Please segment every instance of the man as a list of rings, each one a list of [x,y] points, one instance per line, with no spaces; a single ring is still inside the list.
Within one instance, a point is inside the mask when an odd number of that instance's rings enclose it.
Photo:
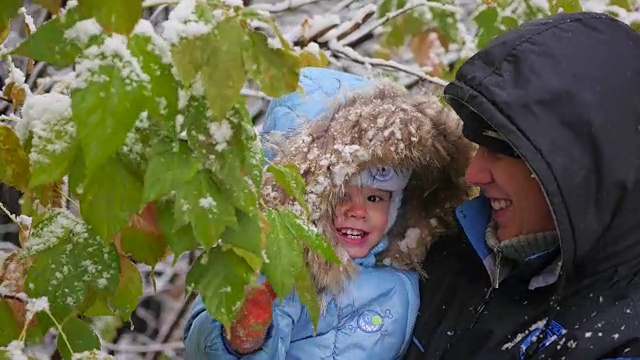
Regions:
[[[528,23],[497,38],[460,68],[454,81],[445,88],[445,98],[463,120],[463,134],[480,146],[466,173],[466,181],[480,188],[482,195],[458,207],[457,218],[467,237],[443,239],[433,244],[425,261],[426,280],[422,283],[420,315],[414,330],[414,342],[404,359],[599,359],[640,358],[640,137],[640,36],[626,25],[606,15],[590,13],[562,14]]]

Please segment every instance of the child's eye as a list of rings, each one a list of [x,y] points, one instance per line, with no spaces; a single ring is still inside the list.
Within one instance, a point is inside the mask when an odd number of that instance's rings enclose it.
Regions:
[[[371,202],[378,202],[386,200],[381,197],[382,196],[374,195],[369,195],[367,198],[368,201]]]

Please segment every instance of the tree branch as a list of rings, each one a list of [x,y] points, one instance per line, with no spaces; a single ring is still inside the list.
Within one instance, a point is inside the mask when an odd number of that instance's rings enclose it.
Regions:
[[[448,82],[440,78],[427,75],[424,72],[432,69],[425,69],[412,67],[400,64],[394,61],[367,57],[361,55],[351,48],[346,46],[341,45],[338,41],[333,40],[328,43],[329,48],[332,52],[357,63],[373,66],[388,68],[403,72],[417,77],[423,80],[442,86],[446,86]]]
[[[421,1],[419,2],[410,2],[404,7],[395,11],[390,12],[383,17],[376,20],[354,32],[340,41],[341,45],[349,46],[363,37],[372,32],[379,27],[393,19],[419,7],[423,7],[424,6],[437,9],[454,12],[455,13],[459,13],[463,10],[454,6],[441,4],[436,2],[428,1]]]
[[[258,10],[266,11],[272,13],[277,13],[295,9],[300,7],[320,1],[321,0],[286,0],[281,2],[273,4],[264,4],[266,3],[256,4],[252,5],[251,7]]]
[[[181,342],[174,342],[170,343],[162,344],[159,343],[143,345],[122,345],[107,343],[103,344],[106,349],[117,352],[132,353],[143,353],[172,351],[184,348],[184,344]]]

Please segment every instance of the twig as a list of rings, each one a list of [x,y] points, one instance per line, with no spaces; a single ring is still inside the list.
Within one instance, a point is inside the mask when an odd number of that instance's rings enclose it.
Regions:
[[[27,79],[27,84],[31,89],[37,80],[41,72],[46,68],[47,64],[47,63],[43,62],[39,62],[35,67],[33,71],[30,75],[28,81]]]
[[[15,215],[10,212],[0,200],[0,208],[10,219],[12,221],[18,225],[22,231],[26,232],[28,230],[23,227],[21,222],[15,217]]]
[[[175,4],[179,3],[180,0],[146,0],[142,3],[143,8],[149,8],[155,6],[162,5]]]
[[[26,294],[22,293],[10,293],[0,290],[0,298],[2,298],[10,300],[15,300],[26,304],[28,302],[28,298]]]
[[[336,40],[329,41],[329,49],[336,54],[340,55],[352,61],[366,65],[382,67],[388,68],[403,72],[417,77],[423,80],[442,86],[446,86],[448,82],[440,78],[427,75],[419,68],[415,68],[398,63],[394,61],[367,57],[361,55],[351,48],[342,45]]]
[[[163,12],[167,7],[169,5],[163,4],[158,7],[149,18],[149,22],[153,24],[154,24],[154,22]]]
[[[384,24],[397,17],[416,8],[424,6],[437,9],[459,13],[463,10],[454,6],[452,6],[430,1],[409,2],[405,7],[392,12],[390,12],[383,17],[372,22],[367,26],[363,27],[341,40],[339,44],[348,46],[365,36]]]
[[[241,95],[250,97],[254,97],[266,100],[270,100],[273,98],[261,92],[255,90],[247,89],[242,89],[241,91]]]
[[[281,2],[273,4],[263,4],[265,3],[251,5],[251,7],[258,10],[267,11],[271,13],[277,13],[295,9],[300,7],[320,1],[321,0],[286,0]]]
[[[116,352],[135,353],[145,353],[161,351],[161,352],[166,351],[175,350],[184,348],[184,344],[181,342],[174,342],[170,343],[162,344],[159,343],[143,345],[122,345],[107,343],[103,344],[106,349]]]
[[[330,10],[330,13],[338,13],[352,4],[355,0],[343,0],[335,6]]]

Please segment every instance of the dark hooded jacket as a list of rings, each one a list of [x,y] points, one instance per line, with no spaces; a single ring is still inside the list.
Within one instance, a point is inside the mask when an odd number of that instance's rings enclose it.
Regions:
[[[445,88],[445,98],[464,121],[479,116],[501,134],[528,164],[542,186],[553,213],[560,240],[561,271],[557,278],[531,290],[532,279],[541,276],[550,259],[539,258],[518,268],[493,288],[486,267],[492,255],[483,244],[485,228],[490,215],[486,200],[479,198],[463,204],[456,213],[466,236],[445,238],[434,243],[425,260],[426,280],[422,282],[420,315],[414,330],[415,342],[404,359],[589,359],[640,358],[640,145],[640,36],[622,22],[603,14],[575,13],[562,14],[528,23],[495,39],[460,68],[454,81]]]

